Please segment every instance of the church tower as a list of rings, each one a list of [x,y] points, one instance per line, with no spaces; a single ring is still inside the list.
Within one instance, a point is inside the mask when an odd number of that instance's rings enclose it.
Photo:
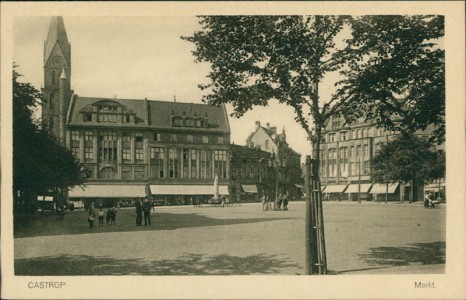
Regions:
[[[59,16],[51,18],[47,39],[44,44],[44,85],[42,92],[44,103],[42,109],[42,119],[44,123],[55,136],[64,142],[65,136],[65,124],[66,116],[72,92],[70,89],[71,75],[71,46],[68,40],[64,24],[63,18]]]

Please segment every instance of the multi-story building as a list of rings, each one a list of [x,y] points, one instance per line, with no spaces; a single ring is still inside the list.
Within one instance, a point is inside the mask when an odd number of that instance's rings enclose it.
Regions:
[[[360,199],[371,200],[383,199],[387,196],[389,200],[408,199],[409,191],[413,187],[413,200],[422,200],[422,186],[411,187],[408,183],[395,183],[387,185],[374,183],[371,175],[372,171],[371,160],[380,149],[382,145],[387,143],[396,137],[396,132],[388,131],[383,128],[378,128],[374,122],[366,122],[360,118],[348,124],[342,114],[342,116],[330,119],[323,131],[323,138],[320,149],[320,175],[325,199],[354,200]],[[427,130],[416,135],[427,135],[433,130]]]
[[[273,189],[275,181],[274,173],[270,168],[268,163],[271,158],[271,153],[260,150],[232,144],[230,147],[231,158],[230,156],[230,200],[237,202],[251,202],[258,201],[264,195],[271,197],[270,200],[274,198]]]
[[[268,122],[265,127],[261,126],[259,121],[256,121],[255,125],[256,125],[255,131],[250,134],[246,142],[247,147],[261,150],[271,154],[271,158],[268,162],[270,170],[271,171],[275,172],[276,185],[273,189],[275,194],[287,194],[292,199],[301,197],[302,193],[302,188],[301,163],[300,161],[301,155],[292,149],[288,144],[286,140],[286,133],[284,127],[282,133],[278,133],[276,127],[271,127]]]
[[[216,107],[200,104],[173,102],[92,97],[82,97],[76,94],[70,89],[71,69],[71,47],[68,41],[62,17],[53,17],[44,49],[44,87],[42,91],[45,101],[42,112],[43,123],[67,146],[82,164],[88,175],[86,186],[82,188],[76,188],[69,193],[69,198],[90,200],[109,199],[129,200],[139,197],[150,196],[167,204],[179,204],[205,200],[214,194],[213,179],[218,178],[219,194],[228,194],[230,129],[225,106]]]

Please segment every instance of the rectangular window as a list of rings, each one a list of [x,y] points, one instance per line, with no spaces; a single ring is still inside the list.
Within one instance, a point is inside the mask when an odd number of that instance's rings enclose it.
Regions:
[[[174,126],[183,126],[183,120],[180,118],[174,118]]]
[[[350,148],[349,157],[354,157],[354,146],[351,146]]]
[[[92,114],[90,114],[86,113],[85,115],[84,113],[84,122],[91,122],[92,120]]]
[[[340,148],[340,158],[345,159],[343,158],[347,158],[348,150],[347,152],[348,148],[344,147],[342,148]]]
[[[151,177],[154,178],[164,178],[164,163],[165,149],[163,148],[154,148],[154,147],[150,149],[151,169]]]
[[[350,162],[349,167],[349,173],[350,177],[351,175],[355,175],[354,172],[354,163],[352,162]]]
[[[192,148],[190,153],[191,159],[191,178],[197,178],[197,150],[193,149]]]
[[[335,142],[336,140],[336,134],[334,133],[330,134],[329,135],[329,142]]]
[[[202,142],[205,143],[209,143],[209,139],[208,136],[204,136],[206,135],[202,136]]]
[[[129,148],[123,148],[122,157],[123,161],[126,162],[130,162],[131,160],[131,149]]]
[[[218,142],[217,140],[218,144],[223,144],[224,142],[224,137],[223,136],[219,136],[218,138]]]
[[[136,148],[135,151],[135,156],[136,162],[142,162],[143,160],[143,149],[141,148]]]
[[[169,178],[179,178],[180,163],[179,154],[180,149],[171,148],[170,150],[169,148]]]
[[[214,150],[214,165],[216,176],[217,174],[219,178],[227,178],[227,169],[226,171],[227,163],[227,151],[223,150]],[[251,176],[251,172],[250,170],[250,174]]]
[[[153,135],[153,140],[156,141],[161,141],[161,137],[160,133],[154,132]]]
[[[85,149],[84,147],[85,153],[85,162],[92,162],[93,160],[93,148],[90,148],[86,147]]]
[[[203,179],[208,179],[212,178],[211,165],[211,154],[210,150],[206,150],[202,149],[201,151],[200,149],[200,177]]]
[[[193,139],[194,141],[193,136],[194,135],[187,135],[187,142],[189,143],[193,143]]]
[[[123,142],[131,142],[131,136],[129,132],[124,132],[123,135]]]
[[[356,155],[357,157],[361,157],[361,145],[358,145],[357,147],[357,151]]]
[[[177,142],[178,141],[178,137],[177,134],[170,134],[170,141],[173,142]]]
[[[370,161],[365,161],[364,164],[364,175],[368,175],[370,172]]]
[[[92,141],[93,139],[93,132],[91,131],[85,131],[85,141]]]
[[[341,141],[346,141],[347,139],[347,133],[348,132],[344,131],[340,133],[340,137]]]
[[[361,172],[361,164],[360,162],[356,162],[355,173],[355,175],[359,175],[361,174],[360,170]]]
[[[183,169],[183,178],[189,178],[189,160],[190,158],[189,153],[189,149],[183,149],[182,155]]]
[[[369,156],[369,149],[368,144],[365,144],[364,147],[364,156]]]
[[[79,131],[71,131],[71,140],[74,141],[79,141]]]
[[[79,160],[80,156],[80,148],[78,147],[72,147],[71,150],[73,151],[71,151],[74,157]]]

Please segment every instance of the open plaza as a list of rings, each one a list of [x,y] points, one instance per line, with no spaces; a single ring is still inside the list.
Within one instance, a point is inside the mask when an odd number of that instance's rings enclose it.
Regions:
[[[67,212],[62,221],[48,211],[41,216],[40,212],[27,224],[16,224],[14,235],[15,275],[228,275],[275,274],[304,275],[305,201],[291,201],[288,211],[263,211],[261,203],[251,203],[227,207],[211,206],[195,207],[191,206],[157,207],[151,214],[152,226],[135,226],[136,214],[134,207],[118,209],[115,225],[96,226],[89,228],[86,211],[80,210]],[[446,203],[432,209],[425,209],[421,203],[333,202],[324,202],[325,234],[329,274],[444,274],[445,258],[446,224],[445,225]]]

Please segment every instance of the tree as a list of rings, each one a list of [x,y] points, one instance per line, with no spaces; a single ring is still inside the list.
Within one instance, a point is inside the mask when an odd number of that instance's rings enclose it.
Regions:
[[[442,174],[440,165],[441,157],[436,151],[432,150],[432,144],[425,139],[409,134],[401,134],[394,140],[382,146],[381,150],[374,156],[372,163],[374,172],[373,177],[376,182],[384,183],[393,182],[398,182],[402,181],[411,183],[411,188],[409,200],[411,204],[413,198],[413,186],[416,184],[423,184],[428,180],[437,178],[441,178]],[[432,165],[436,165],[435,169]]]
[[[356,67],[363,69],[378,65],[376,61],[367,65],[359,65],[357,60],[374,52],[373,48],[359,46],[358,37],[362,35],[358,26],[365,27],[363,20],[346,16],[204,16],[199,18],[202,29],[191,36],[182,38],[195,44],[194,54],[196,62],[207,62],[211,64],[211,70],[208,75],[209,83],[198,86],[211,92],[202,99],[213,106],[228,102],[234,106],[233,116],[240,117],[255,106],[267,106],[270,99],[294,107],[296,120],[306,132],[312,144],[316,180],[319,180],[319,153],[323,127],[328,120],[344,111],[348,116],[354,106],[359,109],[370,101],[359,101],[358,86]],[[306,223],[316,215],[317,224],[310,224],[311,231],[317,228],[322,231],[319,251],[325,251],[325,244],[323,240],[323,226],[321,196],[320,191],[316,199],[313,192],[306,210]],[[319,94],[320,83],[326,75],[339,71],[346,81],[340,82],[338,91],[329,99],[320,99]],[[351,30],[353,25],[356,29],[358,34],[346,43],[338,43],[338,38],[347,29]],[[306,248],[306,273],[316,273],[312,270],[314,263],[310,263],[309,250]],[[372,34],[383,35],[378,30],[388,29],[381,25],[373,30]],[[411,40],[424,39],[418,36],[404,36]],[[306,245],[310,244],[308,229],[306,227]],[[326,273],[326,262],[317,262],[324,265],[322,273]]]
[[[340,72],[345,78],[338,83],[339,89],[335,97],[340,98],[352,98],[356,100],[346,102],[345,110],[349,112],[355,112],[354,117],[364,115],[369,120],[376,120],[379,125],[388,129],[413,133],[419,130],[425,130],[430,124],[435,125],[436,129],[430,140],[442,143],[445,137],[445,55],[444,50],[440,47],[444,33],[444,16],[421,16],[366,16],[351,20],[352,36],[348,41],[348,47],[354,50],[347,67]]]
[[[13,69],[13,191],[16,207],[28,211],[33,210],[34,196],[54,191],[59,191],[82,183],[81,167],[69,150],[53,137],[46,129],[41,127],[38,120],[34,119],[33,114],[34,108],[41,104],[41,93],[29,83],[22,83],[18,81],[20,74]]]

